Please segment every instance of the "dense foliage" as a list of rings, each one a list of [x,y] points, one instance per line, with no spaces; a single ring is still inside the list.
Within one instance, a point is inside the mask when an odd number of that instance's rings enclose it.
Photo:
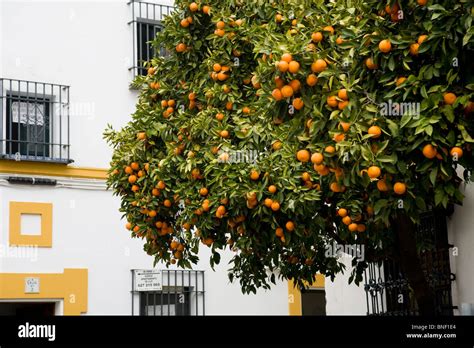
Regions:
[[[249,292],[275,281],[275,274],[298,282],[311,281],[317,271],[333,277],[344,268],[339,259],[325,252],[333,242],[365,245],[367,258],[384,254],[383,242],[390,238],[391,217],[402,211],[417,223],[421,212],[463,202],[460,186],[474,165],[472,151],[474,130],[472,64],[472,50],[474,46],[473,4],[467,0],[404,0],[394,1],[366,0],[295,0],[281,1],[207,0],[196,3],[178,0],[175,12],[164,21],[164,28],[154,42],[154,46],[167,48],[168,54],[148,62],[149,74],[136,79],[133,84],[141,90],[133,120],[120,131],[106,130],[106,138],[115,149],[108,183],[122,199],[122,208],[132,235],[145,241],[145,251],[160,261],[190,268],[196,261],[199,248],[208,247],[212,249],[211,265],[219,262],[221,250],[230,247],[235,253],[231,262],[230,279],[239,278],[243,291]],[[352,279],[359,281],[367,261],[354,258]]]

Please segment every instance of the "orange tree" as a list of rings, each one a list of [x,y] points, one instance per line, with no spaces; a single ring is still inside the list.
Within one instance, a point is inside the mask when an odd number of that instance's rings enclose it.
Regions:
[[[464,200],[459,188],[472,169],[473,97],[472,71],[469,67],[474,40],[472,23],[473,7],[468,0],[407,0],[265,1],[213,0],[197,2],[177,0],[175,12],[165,19],[163,29],[153,44],[168,51],[165,57],[155,57],[148,64],[148,75],[138,77],[133,83],[141,91],[133,118],[121,131],[107,130],[105,136],[114,151],[108,183],[121,198],[121,208],[133,237],[144,239],[144,250],[158,261],[189,268],[198,261],[198,248],[205,246],[211,249],[211,266],[219,262],[221,251],[228,248],[235,252],[229,272],[230,279],[238,278],[244,292],[255,292],[258,287],[268,288],[277,275],[301,285],[319,272],[332,277],[345,268],[337,257],[325,252],[332,243],[364,245],[365,260],[354,259],[351,279],[360,282],[367,263],[387,257],[392,239],[397,239],[403,254],[400,260],[423,313],[429,313],[433,297],[421,271],[413,234],[422,212],[432,210],[445,214],[449,207]]]

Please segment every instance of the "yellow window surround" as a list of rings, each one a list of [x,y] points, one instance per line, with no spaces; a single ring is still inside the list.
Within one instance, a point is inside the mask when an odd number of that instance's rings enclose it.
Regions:
[[[13,301],[20,299],[64,299],[64,315],[79,315],[87,312],[88,302],[88,269],[64,269],[64,272],[56,274],[50,273],[0,273],[0,299]],[[39,293],[25,293],[25,278],[35,278],[39,279]]]
[[[107,177],[107,169],[79,167],[67,166],[63,164],[46,163],[22,161],[0,160],[0,173],[17,174],[37,176],[45,176],[68,177],[75,178],[94,179],[105,180]]]
[[[52,247],[52,215],[53,205],[50,203],[16,202],[10,202],[9,233],[9,244],[12,246],[27,246]],[[22,214],[41,215],[41,231],[40,235],[28,235],[22,234],[21,227]]]
[[[289,315],[294,316],[302,316],[302,306],[301,293],[298,288],[294,286],[293,280],[288,280],[288,295],[289,311]],[[325,287],[325,279],[324,275],[317,274],[313,283],[308,286],[309,288],[318,289]]]

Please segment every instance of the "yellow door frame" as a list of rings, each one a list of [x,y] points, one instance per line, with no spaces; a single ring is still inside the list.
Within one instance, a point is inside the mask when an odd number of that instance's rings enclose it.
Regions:
[[[288,292],[289,314],[291,316],[302,316],[302,307],[301,292],[299,288],[295,287],[293,280],[288,280]],[[317,274],[313,283],[308,286],[311,289],[324,289],[325,285],[325,277],[321,274]]]
[[[52,273],[0,273],[0,300],[37,299],[64,299],[64,315],[79,315],[87,312],[88,300],[88,269],[64,269],[64,272],[56,274]],[[39,278],[39,293],[25,293],[25,278]]]

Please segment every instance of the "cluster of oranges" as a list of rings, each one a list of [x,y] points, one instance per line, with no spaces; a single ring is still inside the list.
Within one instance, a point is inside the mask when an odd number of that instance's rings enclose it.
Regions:
[[[275,199],[269,198],[269,197],[264,200],[264,204],[268,209],[269,207],[272,211],[276,212],[280,210],[280,202],[279,202]],[[277,186],[275,185],[271,185],[267,187],[269,194],[272,195],[276,193],[277,191]]]
[[[169,99],[171,100],[162,100],[161,102],[161,106],[164,110],[162,114],[165,119],[169,118],[174,112],[175,111],[176,101],[173,99]]]
[[[339,110],[343,110],[349,105],[349,101],[348,94],[346,89],[340,89],[337,93],[337,95],[332,95],[328,96],[326,100],[327,104],[330,108],[336,108],[336,106]]]
[[[211,78],[215,81],[219,81],[223,82],[229,78],[230,68],[229,66],[223,66],[219,63],[215,63],[212,68],[213,72],[212,70],[210,73]]]
[[[124,171],[127,176],[128,174],[128,179],[127,177],[128,182],[132,185],[132,188],[131,188],[133,192],[137,192],[139,190],[139,186],[136,184],[137,180],[145,175],[149,170],[150,166],[149,163],[145,164],[143,168],[140,168],[140,166],[137,162],[133,162],[129,165],[125,166]]]
[[[359,232],[361,233],[366,231],[366,225],[362,223],[361,224],[362,218],[360,214],[352,218],[349,214],[348,210],[344,208],[339,208],[337,212],[338,216],[342,218],[342,223],[347,226],[348,230],[351,232]]]
[[[280,242],[284,243],[286,242],[285,235],[285,231],[286,229],[287,233],[292,233],[295,229],[296,226],[295,226],[294,222],[290,220],[291,221],[287,221],[285,225],[285,230],[281,227],[276,228],[275,233],[276,237],[277,237],[282,241]]]
[[[427,144],[423,147],[422,152],[425,158],[430,159],[434,159],[435,157],[440,160],[444,159],[438,151],[437,147],[436,147],[431,144]],[[456,147],[452,147],[449,153],[456,161],[463,156],[463,152],[462,148],[455,146]],[[442,151],[446,156],[448,152],[446,148],[441,148]]]

